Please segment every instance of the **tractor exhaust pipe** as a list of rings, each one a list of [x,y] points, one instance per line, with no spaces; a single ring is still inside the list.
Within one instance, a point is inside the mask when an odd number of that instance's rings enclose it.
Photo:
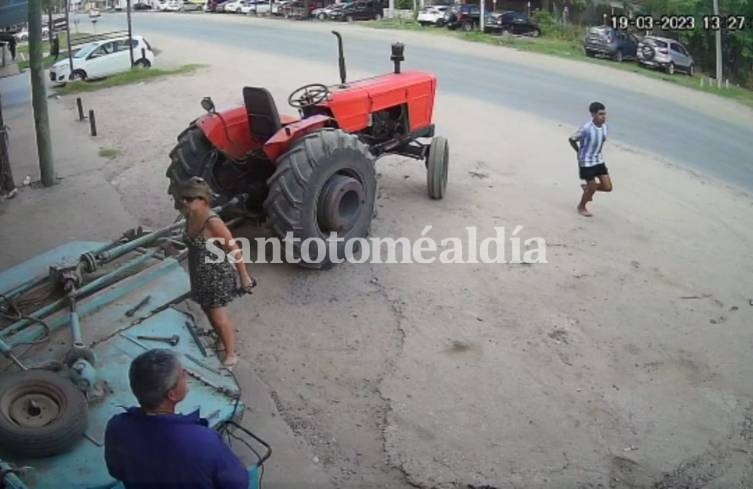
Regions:
[[[339,71],[341,82],[341,86],[345,87],[346,81],[346,70],[342,38],[339,32],[335,31],[331,32],[336,36],[338,40],[339,66]]]
[[[391,59],[394,64],[394,73],[399,75],[400,71],[400,63],[405,59],[403,55],[404,51],[404,45],[398,42],[391,45],[392,50],[392,54]]]

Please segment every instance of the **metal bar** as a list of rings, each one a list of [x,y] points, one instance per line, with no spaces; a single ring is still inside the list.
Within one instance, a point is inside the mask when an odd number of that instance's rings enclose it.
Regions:
[[[127,284],[112,288],[104,294],[91,301],[88,301],[80,305],[79,313],[82,317],[133,292],[143,286],[144,281],[150,281],[152,276],[158,276],[163,275],[168,268],[179,266],[179,264],[173,260],[161,261],[157,266],[150,268],[142,280],[134,280]],[[45,333],[45,329],[39,325],[35,324],[19,332],[15,335],[7,340],[11,346],[36,340]],[[61,316],[47,322],[50,332],[54,332],[64,326],[69,322],[68,316]]]
[[[141,264],[157,253],[160,250],[155,250],[148,254],[140,256],[128,262],[112,272],[105,275],[97,279],[75,291],[72,295],[72,299],[79,299],[90,293],[95,292],[110,285],[120,278],[123,273]],[[42,319],[64,308],[69,299],[67,298],[62,298],[28,315],[36,319]],[[36,324],[27,319],[23,319],[11,325],[0,332],[0,336],[8,336],[16,333],[21,329],[31,324]]]
[[[96,258],[104,263],[108,262],[141,246],[152,242],[168,233],[185,225],[185,219],[181,219],[173,224],[111,249],[97,254]],[[220,212],[226,208],[236,204],[241,201],[245,194],[231,200],[223,206],[218,206],[212,210],[216,212]]]
[[[71,328],[72,342],[74,347],[82,347],[85,345],[83,343],[77,304],[74,298],[71,302],[70,323]]]
[[[10,300],[40,285],[49,279],[49,275],[44,275],[23,283],[17,286],[10,290],[6,291],[1,294]]]

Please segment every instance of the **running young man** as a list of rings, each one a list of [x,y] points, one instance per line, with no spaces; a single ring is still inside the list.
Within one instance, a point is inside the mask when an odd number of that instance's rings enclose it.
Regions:
[[[607,137],[606,113],[605,106],[599,102],[592,102],[588,108],[593,119],[588,122],[569,138],[569,142],[577,154],[579,166],[579,177],[587,182],[581,185],[583,192],[581,200],[577,208],[580,214],[587,217],[593,216],[586,208],[586,204],[593,200],[593,196],[597,191],[610,192],[612,188],[612,183],[602,155],[602,149]],[[596,178],[600,181],[597,185]]]

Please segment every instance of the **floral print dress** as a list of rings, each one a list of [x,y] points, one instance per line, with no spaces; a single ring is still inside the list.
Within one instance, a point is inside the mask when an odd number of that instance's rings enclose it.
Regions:
[[[222,307],[228,304],[236,297],[237,285],[237,274],[233,265],[228,260],[227,254],[220,263],[207,263],[207,259],[214,262],[218,257],[207,248],[207,241],[202,234],[209,220],[220,217],[214,214],[208,217],[201,229],[195,236],[189,235],[187,225],[183,237],[188,250],[188,263],[192,297],[202,308],[207,309]]]

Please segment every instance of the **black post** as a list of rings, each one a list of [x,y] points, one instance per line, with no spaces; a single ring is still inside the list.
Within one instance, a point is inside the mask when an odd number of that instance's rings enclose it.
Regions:
[[[336,36],[338,41],[339,65],[339,69],[341,81],[341,86],[344,86],[346,82],[346,69],[344,55],[342,39],[340,33],[336,31],[331,32]]]
[[[85,119],[83,107],[82,100],[79,96],[76,100],[79,118],[79,122]]]
[[[90,109],[89,112],[90,128],[91,136],[97,136],[96,122],[95,119],[94,111]]]
[[[132,69],[134,66],[134,58],[133,49],[132,34],[131,11],[131,0],[127,0],[127,21],[128,27],[129,47],[131,67]]]
[[[71,43],[71,37],[69,19],[69,1],[65,0],[65,9],[66,31],[66,35],[67,51],[69,63],[69,73],[73,72],[72,54]]]
[[[7,131],[2,114],[2,101],[0,98],[0,193],[11,192],[16,189],[11,170],[10,164],[8,144]]]

